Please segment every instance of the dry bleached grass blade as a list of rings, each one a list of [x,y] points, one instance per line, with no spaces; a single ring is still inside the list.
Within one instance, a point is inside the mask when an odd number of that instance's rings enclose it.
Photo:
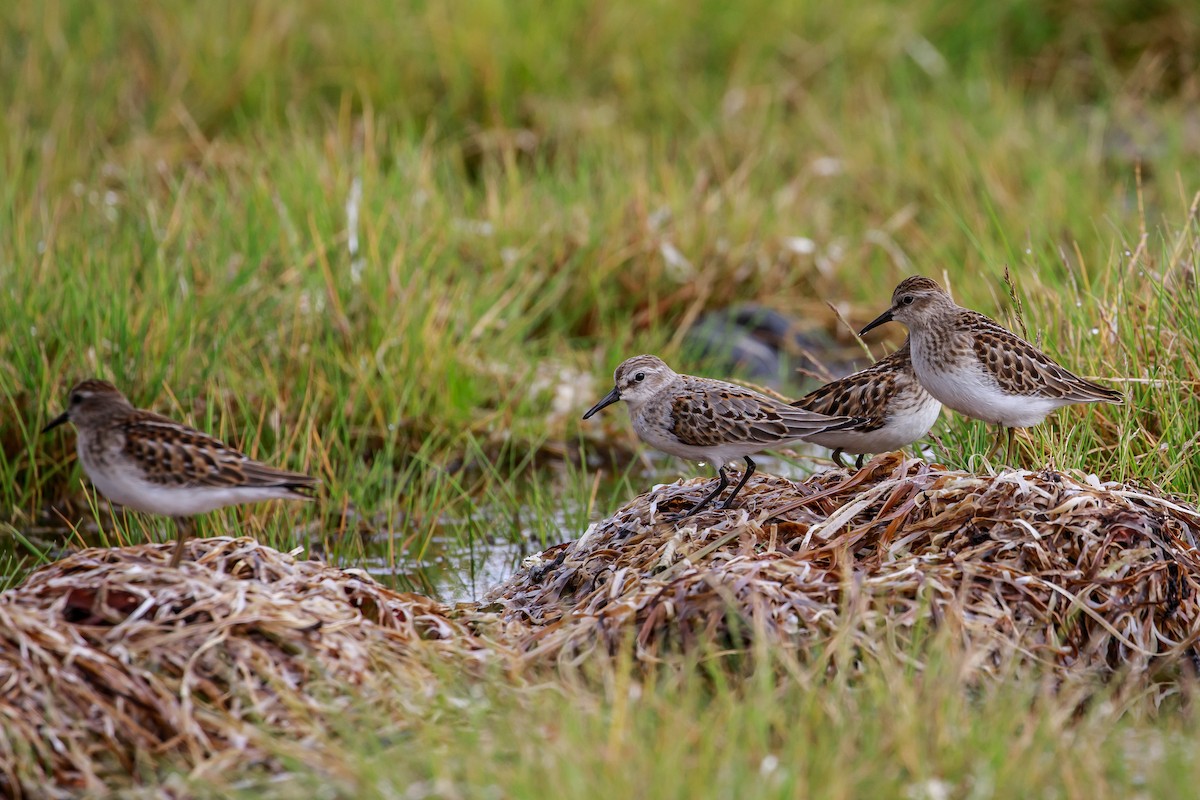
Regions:
[[[827,649],[850,640],[860,656],[908,641],[933,623],[957,632],[978,670],[988,673],[1016,659],[1062,671],[1143,674],[1198,660],[1200,556],[1195,547],[1200,517],[1187,503],[1142,489],[1048,470],[981,476],[891,454],[877,458],[856,474],[833,470],[798,483],[768,476],[757,477],[745,488],[744,514],[708,528],[655,525],[651,510],[658,498],[644,495],[593,528],[585,540],[556,548],[556,566],[521,572],[491,593],[509,617],[534,628],[524,645],[532,658],[570,658],[601,643],[613,648],[632,629],[645,659],[695,645],[740,645],[755,630],[799,647]],[[666,503],[685,506],[706,487],[705,481],[692,481]]]

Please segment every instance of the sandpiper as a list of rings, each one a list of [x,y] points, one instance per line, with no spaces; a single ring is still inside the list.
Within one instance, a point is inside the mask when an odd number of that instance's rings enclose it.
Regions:
[[[622,362],[614,373],[614,388],[582,416],[585,420],[607,406],[624,399],[628,406],[634,429],[642,441],[670,455],[713,464],[720,480],[716,488],[681,516],[685,517],[697,513],[719,496],[728,485],[725,464],[742,457],[747,469],[722,507],[728,509],[757,467],[749,455],[809,438],[815,434],[856,424],[858,420],[843,416],[830,416],[797,408],[735,384],[677,373],[654,355],[639,355]]]
[[[863,454],[893,451],[916,441],[928,432],[940,414],[941,404],[919,382],[914,372],[909,343],[907,339],[898,350],[862,370],[831,382],[791,404],[821,414],[857,417],[861,420],[858,424],[809,436],[807,441],[833,449],[833,461],[844,467],[842,452],[857,453],[856,468],[862,469]]]
[[[319,481],[307,475],[276,469],[258,462],[206,434],[162,416],[135,408],[113,384],[92,378],[76,385],[70,392],[68,409],[45,426],[44,433],[70,420],[77,428],[77,452],[83,469],[98,491],[111,501],[133,509],[173,517],[179,533],[170,564],[177,567],[181,559],[186,537],[184,518],[232,505],[278,498],[310,500]]]
[[[1011,455],[1014,429],[1035,426],[1054,410],[1070,404],[1100,402],[1119,404],[1125,399],[1121,393],[1076,376],[1029,343],[983,315],[957,305],[937,283],[920,275],[904,279],[894,291],[891,307],[861,330],[860,335],[892,319],[908,326],[913,364],[918,380],[932,396],[952,410],[1000,426],[995,442],[986,457],[990,458],[999,448],[1007,428],[1007,452]]]

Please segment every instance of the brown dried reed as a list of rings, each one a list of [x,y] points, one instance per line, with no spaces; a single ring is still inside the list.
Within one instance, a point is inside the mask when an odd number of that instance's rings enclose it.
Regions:
[[[578,540],[549,549],[489,597],[531,630],[520,644],[529,658],[573,658],[599,647],[611,650],[633,631],[639,658],[697,646],[741,647],[758,634],[804,650],[852,644],[855,658],[911,645],[913,635],[936,629],[953,631],[978,669],[992,672],[1015,657],[1052,669],[1142,673],[1194,659],[1199,626],[1197,596],[1200,580],[1200,514],[1194,506],[1144,487],[1100,482],[1095,476],[1009,470],[991,476],[954,471],[895,453],[877,457],[856,474],[833,469],[798,483],[766,475],[754,478],[739,497],[739,508],[672,523],[668,520],[710,488],[706,480],[693,480],[645,494],[591,528]]]
[[[479,646],[460,624],[446,619],[439,604],[420,596],[389,591],[361,572],[297,560],[247,539],[215,538],[188,543],[190,559],[179,570],[167,567],[171,544],[84,550],[34,573],[23,585],[0,595],[0,795],[74,796],[81,791],[101,793],[113,777],[152,772],[159,760],[186,766],[197,776],[268,760],[277,747],[266,743],[272,735],[301,740],[312,734],[349,687],[366,694],[420,686],[429,674],[420,659],[408,657],[415,646],[441,648],[454,641],[455,655],[472,660]]]

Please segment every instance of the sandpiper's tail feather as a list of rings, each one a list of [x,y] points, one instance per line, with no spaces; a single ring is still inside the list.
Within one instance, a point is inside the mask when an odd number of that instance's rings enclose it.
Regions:
[[[305,474],[275,468],[252,460],[248,460],[242,464],[243,486],[261,488],[279,488],[285,490],[297,499],[312,500],[321,481]]]
[[[1079,395],[1084,402],[1103,402],[1118,405],[1125,403],[1125,396],[1123,392],[1097,384],[1082,378],[1078,378],[1080,385]]]

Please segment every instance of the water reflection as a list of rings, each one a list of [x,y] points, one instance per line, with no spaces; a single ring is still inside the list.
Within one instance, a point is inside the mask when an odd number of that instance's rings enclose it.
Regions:
[[[472,602],[480,600],[487,591],[510,577],[519,567],[522,560],[532,551],[526,542],[511,542],[475,543],[465,547],[457,542],[432,542],[425,559],[403,558],[394,569],[379,560],[374,564],[367,564],[366,569],[376,580],[402,590],[418,592],[444,603]]]
[[[438,526],[438,533],[406,551],[397,551],[394,565],[388,562],[389,536],[399,542],[407,532],[396,530],[373,535],[366,544],[368,559],[361,566],[378,581],[399,590],[419,592],[445,603],[478,601],[489,590],[511,576],[527,556],[579,535],[586,526],[583,506],[564,498],[560,507],[552,512],[526,505],[482,508],[466,519],[443,519]],[[494,535],[503,530],[504,536]]]

